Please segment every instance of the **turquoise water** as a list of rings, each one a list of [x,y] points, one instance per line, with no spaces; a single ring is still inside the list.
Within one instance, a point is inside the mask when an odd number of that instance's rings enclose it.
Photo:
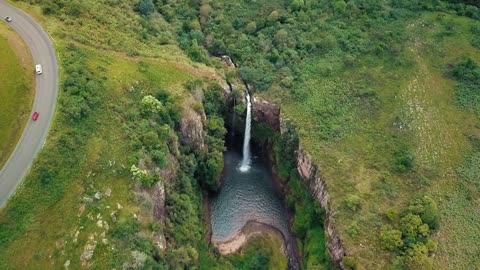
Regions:
[[[225,153],[225,167],[223,181],[223,185],[219,193],[211,199],[211,212],[212,240],[217,241],[225,241],[237,234],[248,221],[252,220],[273,226],[281,231],[285,236],[289,235],[288,222],[288,215],[283,203],[281,195],[277,193],[273,183],[271,171],[266,162],[259,158],[253,157],[250,169],[246,172],[241,172],[239,169],[242,159],[240,150],[230,150]]]

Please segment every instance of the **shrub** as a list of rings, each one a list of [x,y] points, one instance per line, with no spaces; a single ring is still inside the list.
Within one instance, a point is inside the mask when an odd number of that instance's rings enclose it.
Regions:
[[[112,236],[117,239],[127,239],[133,236],[140,231],[140,224],[137,220],[132,217],[122,222],[118,223],[118,225],[113,228],[111,232]]]
[[[385,226],[381,228],[380,237],[382,241],[385,248],[392,251],[397,249],[403,246],[402,236],[402,232],[398,230],[394,229],[390,229],[392,228]]]
[[[398,212],[395,208],[391,208],[386,211],[386,217],[391,221],[395,221],[398,217]]]
[[[356,269],[357,267],[357,263],[354,257],[348,256],[344,256],[342,262],[344,266],[350,269]]]
[[[438,228],[438,209],[436,203],[431,197],[425,196],[415,200],[409,205],[408,209],[411,213],[419,215],[424,223],[428,224],[428,226],[432,229]]]
[[[155,7],[152,0],[141,0],[138,2],[138,6],[137,8],[140,14],[146,16],[148,16],[154,13],[155,11]]]
[[[147,170],[144,170],[140,169],[134,165],[132,165],[130,169],[130,170],[132,174],[132,179],[133,179],[140,182],[142,186],[150,187],[152,186],[160,180],[159,176],[155,174],[150,175]]]
[[[420,216],[410,213],[409,213],[401,219],[401,230],[404,238],[407,245],[421,240],[425,238],[429,235],[429,228],[427,224],[424,224]]]
[[[146,95],[148,96],[144,96],[141,102],[142,106],[141,110],[145,115],[149,115],[158,113],[164,109],[163,105],[159,100],[154,97],[150,95]]]
[[[356,210],[360,209],[361,203],[361,199],[358,195],[352,194],[353,195],[349,195],[346,199],[346,204],[347,208],[353,211],[358,211]]]
[[[407,149],[402,149],[402,150],[395,152],[394,156],[395,158],[395,171],[402,173],[410,172],[413,170],[414,166],[414,157],[412,153]]]
[[[256,23],[257,22],[253,21],[249,23],[248,23],[245,29],[246,32],[250,34],[254,33],[256,31],[257,27]]]
[[[429,270],[433,269],[433,259],[429,256],[428,249],[425,245],[416,243],[418,244],[415,244],[410,248],[406,250],[405,255],[405,263],[408,269],[415,270]]]

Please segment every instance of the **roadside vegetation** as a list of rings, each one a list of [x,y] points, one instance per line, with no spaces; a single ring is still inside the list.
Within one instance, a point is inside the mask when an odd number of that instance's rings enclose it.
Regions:
[[[0,26],[0,79],[1,83],[0,92],[0,98],[2,106],[0,112],[0,169],[8,159],[21,135],[26,124],[30,116],[30,111],[34,95],[33,70],[33,63],[28,49],[19,36],[6,25],[2,23]]]

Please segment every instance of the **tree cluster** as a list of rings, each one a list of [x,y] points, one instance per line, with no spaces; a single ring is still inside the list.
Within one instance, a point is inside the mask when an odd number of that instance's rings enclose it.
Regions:
[[[389,250],[398,253],[394,263],[401,268],[413,269],[432,269],[433,265],[433,258],[430,256],[436,251],[437,245],[430,237],[432,232],[438,229],[438,210],[436,204],[433,199],[426,195],[411,202],[395,227],[388,225],[382,227],[380,233],[380,238],[385,248]]]

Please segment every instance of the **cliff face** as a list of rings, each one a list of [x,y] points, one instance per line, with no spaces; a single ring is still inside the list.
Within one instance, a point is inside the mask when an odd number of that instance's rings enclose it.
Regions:
[[[205,117],[201,115],[192,109],[185,113],[180,122],[181,140],[182,144],[189,146],[193,149],[198,151],[204,149],[205,145],[204,140],[205,136],[203,128],[203,120]]]
[[[320,171],[312,161],[311,157],[306,152],[300,145],[296,152],[297,168],[298,173],[307,185],[311,193],[326,211],[325,228],[325,232],[327,236],[327,247],[330,254],[335,263],[342,269],[343,269],[342,261],[345,251],[338,233],[336,229],[332,213],[330,210],[329,201],[330,198],[328,193],[327,186],[321,175]],[[287,121],[280,112],[280,108],[276,105],[262,100],[258,98],[254,98],[252,107],[253,117],[255,121],[267,123],[276,131],[278,131],[283,134],[286,130],[286,123]]]
[[[329,206],[329,196],[326,185],[322,178],[318,169],[312,162],[310,157],[300,146],[297,152],[297,170],[299,174],[309,187],[310,191],[312,194],[326,211],[325,230],[328,238],[327,241],[327,246],[331,256],[335,263],[343,269],[341,262],[345,253],[341,240],[335,228],[335,226]]]
[[[254,97],[252,107],[253,116],[255,121],[260,122],[268,123],[276,132],[280,131],[280,108],[276,105],[260,99]]]

